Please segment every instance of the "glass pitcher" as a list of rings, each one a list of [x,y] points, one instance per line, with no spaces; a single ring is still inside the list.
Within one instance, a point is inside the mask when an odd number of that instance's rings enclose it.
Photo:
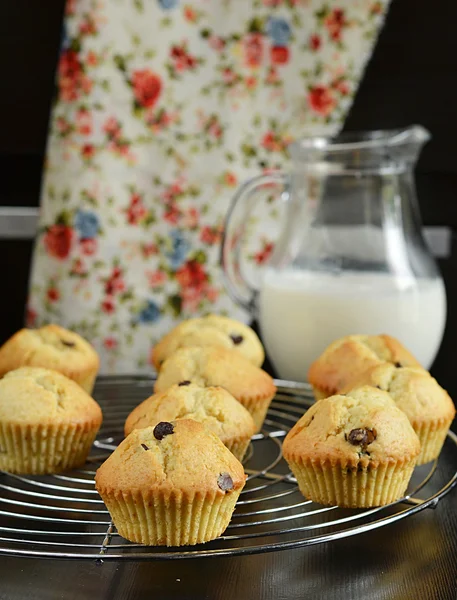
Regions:
[[[244,184],[235,195],[226,220],[221,252],[221,261],[228,289],[232,297],[258,319],[266,349],[280,377],[305,382],[310,364],[334,339],[351,334],[390,334],[398,338],[426,368],[430,367],[441,343],[446,317],[446,297],[442,279],[423,237],[413,177],[413,169],[422,145],[430,138],[428,132],[419,125],[402,130],[343,134],[335,138],[310,137],[293,144],[290,149],[293,164],[291,173],[276,173],[257,176]],[[280,232],[271,258],[255,284],[243,275],[242,252],[251,213],[259,197],[258,192],[267,186],[276,187],[285,206]]]

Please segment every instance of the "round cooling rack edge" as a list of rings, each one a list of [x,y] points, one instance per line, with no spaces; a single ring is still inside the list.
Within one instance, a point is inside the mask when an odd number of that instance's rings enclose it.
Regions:
[[[245,555],[299,548],[342,539],[377,529],[416,514],[426,508],[435,508],[441,499],[457,485],[457,435],[449,430],[442,454],[432,463],[416,468],[406,497],[393,504],[372,509],[348,510],[335,507],[324,507],[306,500],[299,492],[294,479],[282,457],[282,441],[287,432],[314,401],[310,386],[303,383],[275,380],[278,391],[269,411],[262,432],[254,437],[244,465],[248,479],[228,528],[220,538],[204,545],[174,548],[150,547],[130,543],[119,536],[110,520],[107,510],[93,487],[93,476],[97,468],[122,439],[124,421],[131,410],[152,392],[153,378],[116,376],[99,378],[94,395],[102,407],[104,422],[87,463],[81,469],[54,476],[16,476],[0,472],[0,555],[34,558],[93,560],[98,562],[195,559]]]

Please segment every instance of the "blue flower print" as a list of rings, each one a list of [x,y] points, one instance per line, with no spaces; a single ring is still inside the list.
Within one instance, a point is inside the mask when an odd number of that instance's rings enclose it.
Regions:
[[[145,306],[140,312],[138,316],[138,321],[141,323],[151,323],[157,321],[160,317],[161,311],[157,304],[152,300],[147,300]]]
[[[162,9],[166,10],[170,10],[175,8],[179,3],[179,0],[158,0],[160,5]]]
[[[74,224],[79,233],[81,238],[88,239],[92,239],[96,237],[99,232],[100,228],[100,224],[98,216],[94,212],[88,211],[83,211],[79,210],[76,215]]]
[[[268,19],[266,31],[269,36],[277,46],[287,46],[291,36],[291,30],[290,26],[286,20],[279,18],[272,17]]]
[[[169,260],[171,268],[175,270],[179,268],[185,261],[185,260],[190,248],[190,244],[185,238],[183,234],[180,230],[176,229],[171,231],[170,235],[171,239],[171,249],[166,251],[165,250],[165,255]]]

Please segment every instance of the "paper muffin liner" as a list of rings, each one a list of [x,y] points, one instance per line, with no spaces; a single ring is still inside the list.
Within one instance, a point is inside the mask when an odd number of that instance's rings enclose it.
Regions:
[[[237,399],[250,413],[254,421],[256,428],[256,432],[259,432],[261,429],[267,413],[270,404],[274,397],[274,395],[264,398],[249,398],[237,397]]]
[[[287,459],[289,465],[296,478],[301,493],[307,498],[320,504],[352,508],[360,508],[380,506],[388,504],[402,497],[406,490],[416,463],[416,457],[395,462],[389,462],[366,468],[362,468],[347,466],[337,463],[321,462]]]
[[[420,423],[416,422],[412,422],[413,428],[419,438],[421,446],[421,450],[417,460],[417,465],[425,464],[437,458],[440,453],[446,438],[446,436],[453,419],[449,418],[450,419],[439,419],[428,422],[424,422]]]
[[[146,493],[113,493],[107,490],[98,490],[108,509],[119,534],[130,541],[147,545],[159,545],[174,546],[191,545],[207,542],[216,538],[224,532],[229,523],[241,490],[228,493],[198,493],[190,495],[183,492],[164,493],[159,491]]]
[[[0,469],[9,472],[23,474],[50,474],[81,466],[85,463],[99,428],[99,423],[47,425],[26,425],[8,424],[2,423],[0,427]]]
[[[223,440],[224,445],[228,448],[237,459],[241,462],[246,452],[250,442],[251,438],[249,435],[249,437],[233,439],[234,440]]]

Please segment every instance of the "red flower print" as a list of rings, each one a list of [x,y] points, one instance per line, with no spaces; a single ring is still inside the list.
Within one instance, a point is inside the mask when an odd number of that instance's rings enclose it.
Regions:
[[[201,241],[209,245],[213,245],[219,243],[221,239],[222,232],[220,227],[215,227],[205,226],[201,229],[200,236],[200,241]]]
[[[224,182],[226,186],[232,187],[236,186],[238,182],[237,177],[233,172],[227,171],[224,175]]]
[[[31,328],[35,327],[36,323],[37,316],[37,312],[34,310],[29,306],[27,306],[26,313],[26,323],[27,327],[31,327]]]
[[[184,216],[184,226],[189,228],[190,229],[195,229],[198,225],[199,217],[199,213],[198,209],[194,207],[190,207],[186,212]]]
[[[311,108],[316,112],[324,116],[328,116],[332,112],[335,107],[336,103],[335,99],[331,92],[326,86],[319,85],[310,89],[308,97],[308,102]]]
[[[132,76],[132,83],[135,99],[138,105],[145,108],[150,108],[154,106],[159,98],[162,88],[161,80],[158,75],[147,69],[135,71]]]
[[[334,8],[328,15],[324,20],[324,24],[327,29],[330,36],[333,41],[338,42],[341,40],[341,34],[342,30],[347,24],[345,17],[344,10],[342,9]]]
[[[170,55],[173,61],[173,65],[176,71],[181,72],[186,70],[190,70],[194,69],[197,65],[197,59],[189,54],[184,44],[180,46],[176,45],[171,47]]]
[[[112,314],[115,310],[115,306],[113,300],[110,298],[105,298],[102,303],[101,306],[102,311],[107,314]]]
[[[80,243],[81,250],[84,255],[89,256],[94,255],[97,250],[98,243],[96,238],[82,238],[79,243]]]
[[[268,72],[266,78],[266,83],[272,85],[279,84],[280,80],[278,76],[278,71],[276,67],[272,66],[268,69]]]
[[[188,288],[202,288],[200,287],[207,282],[207,276],[200,262],[194,260],[188,260],[181,268],[176,271],[176,279],[181,287],[185,289]]]
[[[97,31],[94,21],[89,17],[91,16],[86,16],[86,18],[81,21],[79,27],[79,31],[81,35],[94,35],[98,32]]]
[[[279,136],[274,133],[270,131],[264,135],[261,142],[261,146],[267,150],[273,152],[279,152],[283,150],[284,145]]]
[[[274,64],[282,65],[287,63],[289,60],[289,51],[288,47],[284,46],[272,46],[270,50],[271,62]]]
[[[152,243],[147,243],[149,244],[143,244],[141,247],[141,252],[144,258],[148,258],[149,256],[158,254],[158,248],[156,244]]]
[[[254,254],[254,258],[255,262],[259,265],[266,263],[269,259],[274,249],[274,245],[272,242],[268,242],[264,241],[264,244],[262,250]]]
[[[111,138],[118,138],[121,131],[121,127],[120,123],[114,116],[107,118],[103,125],[103,131]]]
[[[255,76],[248,76],[250,77],[246,77],[245,82],[247,89],[254,89],[257,85],[258,80],[257,79]]]
[[[237,79],[237,75],[236,74],[231,68],[228,67],[224,69],[222,74],[224,82],[227,85],[231,85],[235,83]]]
[[[73,265],[71,270],[71,274],[76,275],[83,275],[87,272],[85,268],[84,264],[80,258],[74,260]]]
[[[185,19],[190,22],[193,23],[197,20],[197,14],[195,10],[189,5],[185,5],[183,10],[184,16]]]
[[[315,51],[319,50],[322,44],[321,38],[319,35],[315,34],[311,36],[309,42],[309,46],[311,50]]]
[[[122,271],[119,267],[115,267],[112,272],[109,278],[105,282],[105,293],[107,296],[111,296],[117,293],[123,292],[126,288],[125,282],[122,276]]]
[[[133,193],[131,197],[129,206],[126,210],[127,218],[127,222],[130,224],[138,224],[146,216],[148,211],[144,205],[142,198],[138,193]]]
[[[374,14],[382,14],[383,10],[383,8],[381,2],[374,2],[374,3],[371,8],[371,13]]]
[[[87,54],[86,59],[86,61],[85,61],[88,66],[97,66],[98,62],[98,57],[96,53],[94,51],[90,50]]]
[[[74,232],[70,226],[56,224],[49,227],[44,237],[44,245],[46,250],[49,255],[59,259],[65,259],[69,254],[71,249]]]
[[[261,33],[249,33],[244,39],[243,43],[245,60],[247,66],[254,68],[258,67],[262,64],[264,49],[264,39]]]
[[[57,128],[59,132],[62,136],[65,136],[70,133],[72,129],[72,125],[63,117],[58,117],[55,122]]]
[[[220,51],[224,49],[225,45],[225,40],[222,38],[215,35],[211,35],[208,40],[209,45],[213,50]]]
[[[48,288],[47,293],[47,298],[50,302],[54,302],[58,301],[60,297],[60,293],[56,287],[52,286]]]
[[[76,127],[78,132],[82,135],[90,135],[92,131],[92,116],[90,112],[86,109],[79,109],[76,114]]]
[[[338,80],[333,86],[336,90],[340,92],[341,95],[345,96],[349,94],[350,90],[349,86],[347,82],[342,80]]]
[[[89,160],[94,156],[95,150],[94,146],[91,144],[84,144],[81,149],[81,153],[84,160]]]
[[[175,202],[169,202],[166,206],[164,213],[164,218],[168,223],[173,224],[177,224],[182,214],[180,210],[177,206]]]
[[[167,277],[165,273],[161,271],[148,271],[147,275],[149,286],[153,288],[156,287],[163,285],[167,279]]]
[[[112,337],[108,337],[104,339],[103,344],[106,350],[112,350],[116,348],[118,344],[116,338]]]
[[[82,71],[82,67],[77,54],[74,50],[67,50],[61,53],[58,68],[60,96],[63,101],[73,101],[77,99],[79,95],[79,90],[83,73]]]

